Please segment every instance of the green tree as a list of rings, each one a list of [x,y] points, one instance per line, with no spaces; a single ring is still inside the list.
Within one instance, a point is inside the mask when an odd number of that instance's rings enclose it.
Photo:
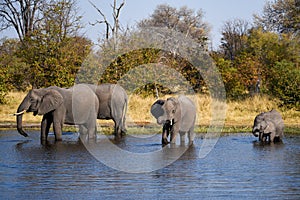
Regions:
[[[292,105],[296,106],[300,109],[300,92],[299,94],[300,86],[300,71],[299,67],[295,67],[295,64],[287,61],[286,60],[282,60],[282,61],[276,63],[271,70],[272,72],[272,76],[270,76],[269,81],[270,82],[269,89],[270,93],[274,96],[282,100],[283,104],[288,105]]]
[[[85,69],[82,69],[80,74],[85,74],[85,76],[80,76],[77,81],[80,82],[94,82],[94,80],[86,80],[87,78],[96,79],[101,83],[109,82],[114,83],[121,79],[127,72],[141,65],[157,63],[161,65],[165,65],[175,70],[188,80],[195,91],[202,91],[204,84],[203,80],[195,66],[193,66],[185,59],[180,56],[177,48],[182,48],[179,40],[178,45],[172,46],[174,48],[168,52],[167,52],[158,48],[141,48],[141,46],[152,47],[150,46],[155,46],[155,39],[148,44],[147,35],[143,35],[143,31],[147,30],[148,27],[156,27],[162,30],[168,29],[181,34],[185,37],[192,38],[196,41],[200,51],[205,51],[207,44],[207,38],[209,30],[207,24],[202,21],[203,14],[200,10],[196,13],[191,9],[185,7],[178,9],[178,10],[167,5],[161,5],[154,11],[150,18],[139,22],[136,29],[124,32],[118,34],[118,48],[113,48],[114,41],[113,37],[107,39],[100,44],[100,49],[92,59],[87,60]],[[165,88],[161,85],[151,83],[153,84],[146,84],[135,92],[142,93],[155,94],[157,90],[162,93],[169,93],[171,88]],[[170,33],[170,35],[162,33],[163,40],[167,42],[175,38]],[[158,16],[164,16],[164,20],[167,22],[167,25],[158,20],[163,20]],[[176,23],[169,14],[173,14],[178,21]],[[94,75],[96,70],[99,75],[98,80]],[[169,12],[168,9],[175,12],[173,13]],[[96,68],[89,65],[97,66]],[[97,59],[96,63],[93,59]]]
[[[76,74],[87,54],[90,52],[91,42],[83,37],[78,36],[78,31],[80,28],[80,16],[78,16],[76,5],[73,0],[62,0],[60,1],[54,1],[45,8],[44,7],[43,14],[44,18],[38,23],[38,29],[33,32],[30,37],[27,37],[23,43],[19,56],[30,66],[28,76],[30,84],[35,88],[53,85],[64,87],[70,86],[74,83]]]
[[[0,67],[1,65],[0,74],[0,103],[4,103],[5,101],[5,97],[8,91],[15,89],[20,90],[25,90],[28,86],[28,82],[26,82],[27,78],[26,73],[29,69],[27,64],[22,61],[16,54],[17,51],[20,46],[20,42],[18,40],[14,39],[2,39],[0,45]]]

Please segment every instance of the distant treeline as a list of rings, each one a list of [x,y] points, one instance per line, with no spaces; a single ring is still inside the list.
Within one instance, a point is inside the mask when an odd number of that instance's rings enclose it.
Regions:
[[[39,10],[34,27],[19,35],[18,39],[2,38],[0,42],[0,103],[5,103],[7,92],[14,90],[24,90],[55,85],[62,87],[69,87],[79,80],[82,82],[101,83],[107,82],[116,83],[129,71],[140,65],[158,63],[170,67],[180,73],[198,93],[208,93],[205,81],[197,71],[197,66],[194,66],[176,52],[167,52],[163,50],[154,48],[136,49],[128,44],[128,38],[134,38],[134,33],[146,27],[165,27],[181,33],[187,37],[192,38],[199,46],[205,52],[212,58],[222,77],[226,91],[226,97],[233,99],[240,99],[259,94],[268,94],[280,100],[282,105],[299,107],[300,97],[300,31],[299,5],[293,0],[283,0],[267,2],[261,15],[254,16],[254,25],[238,18],[225,22],[223,27],[221,44],[218,49],[211,49],[209,43],[209,25],[203,21],[203,14],[201,10],[197,11],[184,7],[177,9],[165,4],[158,6],[150,17],[137,23],[136,27],[117,31],[108,27],[104,38],[99,40],[96,51],[93,47],[92,42],[79,34],[80,26],[78,13],[74,7],[74,0],[40,1],[34,1],[45,4]],[[153,95],[158,92],[162,94],[172,93],[171,89],[155,83],[148,83],[134,91],[143,95]],[[0,14],[8,8],[0,5]],[[135,43],[143,42],[139,37]],[[115,51],[123,53],[116,56]],[[120,28],[116,23],[114,27]],[[18,12],[23,13],[22,8]],[[29,6],[29,10],[34,8]]]

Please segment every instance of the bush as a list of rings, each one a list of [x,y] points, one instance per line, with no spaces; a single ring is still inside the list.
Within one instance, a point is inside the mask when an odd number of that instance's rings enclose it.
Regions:
[[[284,60],[280,62],[277,62],[271,70],[271,73],[269,77],[268,84],[269,93],[276,97],[277,97],[281,100],[283,104],[287,104],[288,106],[293,105],[297,107],[299,107],[300,97],[300,92],[299,94],[300,86],[300,72],[299,67],[296,67],[294,63],[288,62]]]
[[[0,104],[4,104],[6,102],[5,99],[5,98],[7,94],[8,90],[5,83],[5,73],[3,73],[3,69],[0,69]]]

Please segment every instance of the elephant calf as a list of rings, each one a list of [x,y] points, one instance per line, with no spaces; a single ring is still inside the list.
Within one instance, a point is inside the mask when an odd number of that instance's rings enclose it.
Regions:
[[[281,141],[283,137],[284,127],[284,123],[280,113],[273,109],[272,111],[266,112],[260,113],[260,114],[256,116],[253,127],[252,132],[255,137],[259,137],[259,141],[266,142],[264,141],[273,142]]]
[[[184,142],[185,138],[185,134],[188,133],[189,143],[193,143],[194,137],[194,128],[196,117],[196,107],[192,100],[185,96],[183,94],[177,98],[172,97],[165,100],[157,100],[151,107],[151,113],[157,120],[157,124],[163,124],[162,143],[164,145],[168,144],[168,137],[170,133],[170,139],[171,143],[175,143],[176,139],[176,134],[180,134],[181,138],[181,142]]]

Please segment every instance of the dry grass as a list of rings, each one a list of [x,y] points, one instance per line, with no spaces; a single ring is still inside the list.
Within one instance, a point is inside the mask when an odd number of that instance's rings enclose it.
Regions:
[[[16,121],[16,117],[12,115],[15,113],[16,113],[18,106],[22,101],[24,97],[25,97],[27,93],[19,92],[10,92],[8,95],[7,100],[8,98],[7,104],[3,105],[0,105],[0,122],[3,123],[12,123]],[[23,118],[24,122],[29,123],[40,123],[42,118],[41,116],[34,116],[31,114],[24,114]]]
[[[226,127],[241,127],[241,130],[250,129],[253,123],[255,116],[261,112],[268,111],[274,108],[280,111],[287,127],[293,127],[300,128],[300,112],[294,109],[284,109],[277,107],[278,103],[276,100],[270,99],[266,96],[255,96],[255,97],[239,101],[228,101],[226,106],[221,104],[220,109],[227,108],[225,124]],[[127,116],[127,124],[135,123],[134,124],[156,123],[156,121],[150,112],[150,108],[156,99],[149,97],[144,98],[137,95],[129,95],[129,102]],[[212,108],[212,99],[206,95],[195,95],[190,97],[195,103],[197,107],[197,120],[196,124],[202,126],[207,126],[211,123]],[[0,123],[15,123],[15,117],[11,115],[16,112],[18,106],[26,94],[27,93],[11,92],[8,96],[8,103],[5,105],[0,105]],[[36,123],[40,123],[42,117],[38,116],[35,117],[31,114],[24,114],[24,120],[25,124]],[[105,121],[101,120],[99,124],[107,123],[111,123],[111,121]],[[218,109],[213,109],[216,115],[218,115]],[[164,100],[168,96],[162,97]]]
[[[222,110],[226,109],[225,127],[252,127],[255,116],[260,113],[268,111],[272,109],[278,110],[282,115],[286,125],[287,126],[297,127],[300,128],[300,112],[294,109],[283,109],[278,106],[278,100],[271,99],[267,96],[255,96],[251,98],[245,100],[235,101],[228,101],[226,105],[222,104],[216,105],[220,108],[212,108],[212,100],[209,96],[205,95],[195,95],[190,97],[195,103],[197,107],[197,119],[196,124],[202,126],[208,126],[211,122],[213,112],[217,112],[216,115],[219,115],[218,110],[220,110],[220,115]],[[128,117],[127,117],[130,121],[137,122],[142,122],[155,123],[155,120],[152,116],[149,110],[156,98],[149,98],[151,97],[143,98],[137,95],[131,95],[129,98]],[[164,99],[168,97],[163,97]]]

